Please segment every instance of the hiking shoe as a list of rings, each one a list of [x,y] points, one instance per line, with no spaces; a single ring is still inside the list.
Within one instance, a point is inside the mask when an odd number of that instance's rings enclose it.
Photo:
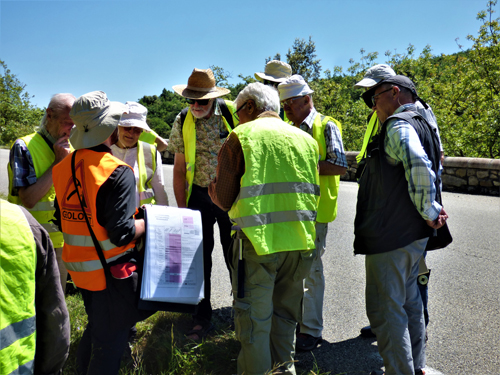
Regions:
[[[296,349],[302,351],[311,351],[315,349],[322,341],[322,337],[315,337],[311,335],[303,333],[298,333],[296,336]]]

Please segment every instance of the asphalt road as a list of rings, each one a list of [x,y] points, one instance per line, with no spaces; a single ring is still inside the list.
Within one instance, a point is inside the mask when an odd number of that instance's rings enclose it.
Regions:
[[[444,193],[443,198],[445,208],[450,217],[448,222],[454,241],[448,248],[431,252],[427,256],[428,267],[432,269],[429,285],[429,303],[430,323],[428,329],[427,359],[428,375],[439,374],[475,374],[479,375],[500,374],[500,198],[460,194]],[[338,217],[329,227],[327,242],[327,251],[323,258],[326,283],[324,310],[325,328],[323,333],[324,343],[312,353],[299,353],[296,357],[299,370],[313,369],[313,360],[322,371],[329,371],[333,374],[364,375],[382,366],[382,361],[378,354],[376,341],[359,337],[359,329],[368,323],[364,308],[364,256],[353,256],[352,244],[357,184],[350,182],[340,182]],[[220,243],[216,241],[212,287],[213,305],[217,313],[227,312],[232,302],[228,275],[224,263]],[[0,192],[7,194],[7,173],[5,168],[8,158],[8,150],[0,150]],[[172,165],[163,165],[170,205],[176,205],[172,189]]]

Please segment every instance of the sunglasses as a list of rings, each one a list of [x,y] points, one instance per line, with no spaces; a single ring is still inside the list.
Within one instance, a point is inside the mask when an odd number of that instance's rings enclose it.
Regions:
[[[375,106],[379,95],[380,95],[391,90],[392,90],[393,87],[390,88],[385,90],[384,90],[375,95],[372,96],[371,99],[373,106]]]
[[[190,98],[186,99],[186,100],[188,104],[193,105],[196,103],[198,103],[198,105],[203,106],[207,105],[209,103],[210,99],[188,99]]]
[[[136,134],[141,134],[143,131],[144,130],[138,127],[124,126],[126,127],[120,127],[126,132],[132,132]]]

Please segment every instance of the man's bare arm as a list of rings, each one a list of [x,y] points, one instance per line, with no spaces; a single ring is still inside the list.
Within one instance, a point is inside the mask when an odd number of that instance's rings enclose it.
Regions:
[[[59,139],[54,145],[55,161],[40,178],[37,179],[36,183],[27,187],[23,187],[19,188],[19,197],[23,206],[29,209],[33,208],[47,193],[53,185],[52,176],[52,168],[66,157],[70,152],[68,138],[67,136]]]
[[[347,168],[336,165],[324,160],[319,162],[319,174],[322,175],[339,175],[341,176],[345,174],[347,170]]]

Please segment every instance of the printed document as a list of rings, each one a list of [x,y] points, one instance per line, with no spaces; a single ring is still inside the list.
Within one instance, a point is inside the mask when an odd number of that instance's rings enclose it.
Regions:
[[[189,304],[197,305],[204,295],[203,252],[201,215],[199,211],[182,208],[154,205],[146,205],[146,238],[144,268],[141,292],[141,300]]]

